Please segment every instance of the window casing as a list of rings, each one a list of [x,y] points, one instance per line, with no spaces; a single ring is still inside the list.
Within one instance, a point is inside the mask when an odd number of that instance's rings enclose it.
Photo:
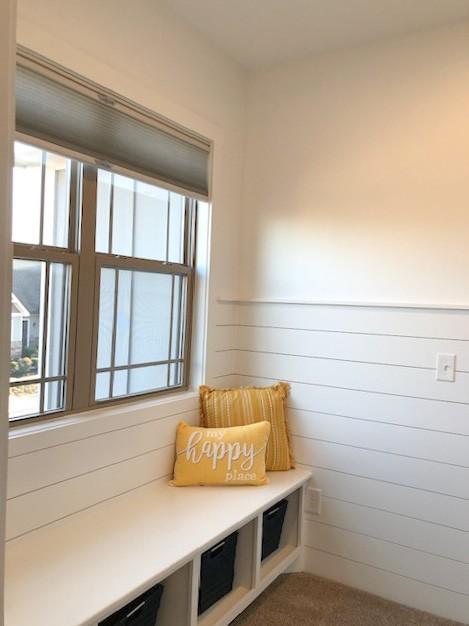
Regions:
[[[17,316],[15,336],[12,329],[12,376],[10,386],[11,420],[58,415],[135,397],[181,389],[188,386],[194,272],[196,200],[150,183],[137,175],[126,176],[113,172],[112,167],[101,167],[60,156],[55,146],[52,151],[34,147],[34,139],[18,145],[14,180],[13,217],[14,252],[12,314]]]

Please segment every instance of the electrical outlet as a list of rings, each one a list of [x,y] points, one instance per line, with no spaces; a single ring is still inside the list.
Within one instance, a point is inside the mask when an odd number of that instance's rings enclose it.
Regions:
[[[311,514],[316,515],[320,515],[322,507],[322,490],[317,488],[309,487],[306,492],[305,505],[305,511]]]

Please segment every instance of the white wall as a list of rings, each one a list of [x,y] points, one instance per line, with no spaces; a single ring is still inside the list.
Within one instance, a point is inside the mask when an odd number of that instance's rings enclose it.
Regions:
[[[7,388],[9,376],[9,357],[11,298],[10,294],[11,276],[11,247],[10,243],[11,221],[11,194],[12,134],[14,121],[13,108],[14,49],[15,41],[15,1],[9,0],[0,4],[0,304],[0,386],[3,390]],[[4,536],[6,479],[7,469],[8,413],[8,395],[0,392],[0,626],[3,626],[3,606]]]
[[[292,382],[292,393],[288,403],[297,461],[313,469],[313,483],[323,490],[323,515],[306,517],[305,560],[307,570],[418,608],[466,622],[469,614],[469,280],[469,213],[469,116],[469,23],[456,27],[353,50],[334,53],[252,75],[249,83],[242,247],[243,277],[240,303],[226,302],[229,329],[232,333],[232,371],[243,384],[268,384],[279,379]],[[458,370],[454,384],[435,381],[435,359],[438,352],[456,353]],[[385,303],[432,303],[436,309],[383,306],[350,306],[350,302]],[[466,303],[466,310],[444,309],[444,304]]]
[[[469,22],[456,26],[376,45],[329,54],[252,75],[249,86],[246,173],[242,259],[244,270],[243,294],[248,297],[400,302],[469,303],[469,284],[467,280],[469,224],[467,217],[469,137],[469,81]]]

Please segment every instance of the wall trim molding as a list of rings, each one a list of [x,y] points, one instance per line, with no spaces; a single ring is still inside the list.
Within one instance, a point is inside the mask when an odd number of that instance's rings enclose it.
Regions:
[[[455,303],[451,304],[445,303],[395,302],[371,301],[348,301],[324,300],[275,299],[263,298],[243,298],[219,297],[217,300],[218,304],[233,304],[242,305],[247,304],[296,305],[326,307],[374,308],[407,309],[434,310],[442,310],[469,311],[469,303]]]

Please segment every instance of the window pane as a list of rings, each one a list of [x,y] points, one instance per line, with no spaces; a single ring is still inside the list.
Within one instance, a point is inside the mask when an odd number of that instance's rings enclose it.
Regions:
[[[54,377],[66,374],[66,350],[69,313],[70,285],[70,268],[63,264],[55,263],[51,263],[49,273],[49,289],[48,322],[45,373],[45,377]]]
[[[135,304],[135,300],[133,297],[134,272],[128,271],[119,271],[119,278],[117,310],[116,344],[115,351],[115,365],[128,365],[132,348],[132,340],[131,325],[133,321],[133,312]]]
[[[185,317],[184,314],[186,303],[186,297],[187,281],[181,276],[174,276],[174,282],[173,305],[173,324],[171,336],[171,359],[179,359],[183,358],[184,346],[185,326],[184,321]]]
[[[60,247],[68,247],[69,219],[70,177],[71,164],[70,160],[58,155],[47,153],[46,158],[44,187],[44,226],[43,241],[44,245]]]
[[[97,353],[97,368],[104,368],[110,367],[111,363],[112,339],[113,331],[115,287],[115,281],[116,271],[112,269],[104,268],[101,270],[100,287],[99,316],[98,350]]]
[[[98,252],[180,263],[184,261],[185,196],[136,180],[102,170],[98,170],[97,183],[97,219],[96,248]]]
[[[168,217],[169,195],[169,191],[141,182],[137,182],[136,189],[135,224],[135,249],[134,256],[151,259],[162,260],[166,260],[167,256],[167,231]]]
[[[185,197],[175,193],[170,193],[170,207],[169,218],[168,241],[168,261],[179,263],[184,263],[184,229],[185,207]]]
[[[67,265],[42,261],[31,261],[15,259],[13,265],[11,308],[11,323],[10,376],[11,383],[25,382],[29,384],[11,386],[10,395],[11,417],[17,417],[63,409],[64,404],[70,293],[71,268]]]
[[[39,414],[40,410],[40,384],[28,384],[10,388],[9,401],[9,418],[14,419]]]
[[[97,200],[96,223],[96,251],[102,253],[109,253],[109,229],[111,193],[111,186],[112,176],[110,172],[103,170],[98,170],[97,177]]]
[[[112,215],[112,240],[110,248],[110,253],[128,256],[134,256],[133,251],[134,219],[134,181],[126,177],[115,175],[113,176]]]
[[[144,367],[132,369],[129,372],[130,383],[129,384],[129,394],[140,393],[161,389],[167,387],[168,371],[168,365],[157,365],[159,366]]]
[[[45,383],[44,388],[44,412],[50,412],[57,411],[63,409],[65,400],[64,396],[65,390],[65,384],[63,380]]]
[[[132,368],[124,370],[119,370],[114,373],[113,392],[113,397],[120,397],[128,395],[143,393],[160,390],[168,387],[168,365],[156,365],[158,366],[140,367]],[[176,386],[181,383],[175,383],[169,386]]]
[[[129,380],[129,374],[128,370],[119,370],[114,373],[113,384],[113,397],[125,396],[129,394],[128,384]]]
[[[169,386],[178,386],[182,385],[183,363],[174,363],[170,365]]]
[[[12,235],[13,241],[24,243],[40,244],[40,222],[42,178],[42,150],[16,142],[15,147],[15,162],[13,174],[13,216]]]
[[[40,375],[42,353],[40,349],[42,345],[44,306],[45,267],[47,263],[36,261],[13,260],[12,285],[11,326],[10,374],[12,380],[36,377]]]
[[[109,399],[110,390],[109,392],[110,385],[110,372],[105,372],[103,373],[98,373],[96,379],[95,400],[100,400]]]
[[[142,363],[169,359],[169,342],[171,311],[171,294],[172,276],[165,274],[155,274],[144,272],[133,272],[133,285],[132,302],[133,316],[131,322],[131,342],[130,363]]]
[[[70,182],[71,161],[63,157],[16,141],[15,146],[15,162],[13,178],[13,226],[12,231],[13,241],[21,243],[41,244],[59,247],[68,247]]]

